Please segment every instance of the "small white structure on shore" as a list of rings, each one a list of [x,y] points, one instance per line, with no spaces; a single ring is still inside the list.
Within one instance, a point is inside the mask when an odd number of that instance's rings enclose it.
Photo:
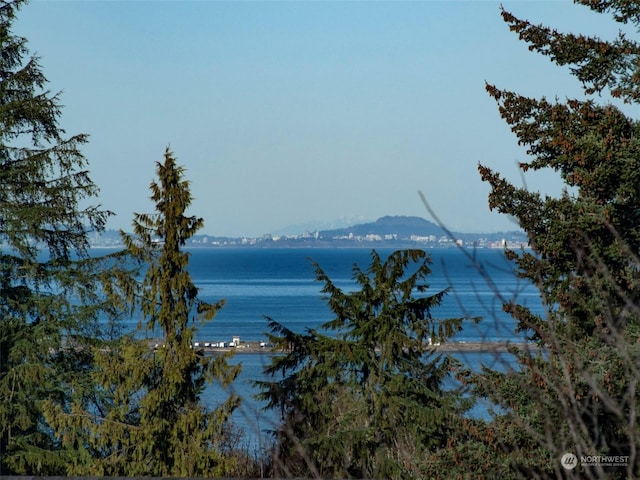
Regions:
[[[236,347],[238,347],[239,346],[241,342],[240,341],[240,336],[233,336],[232,339],[231,346]]]

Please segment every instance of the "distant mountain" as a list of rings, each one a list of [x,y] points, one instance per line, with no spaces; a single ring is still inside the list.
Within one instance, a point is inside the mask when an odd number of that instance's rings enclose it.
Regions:
[[[363,223],[371,219],[360,216],[358,217],[342,217],[329,221],[311,221],[304,223],[289,225],[274,231],[272,234],[282,236],[290,236],[303,234],[305,232],[325,231],[346,228],[358,223]]]
[[[434,235],[438,237],[446,235],[445,231],[440,227],[434,223],[420,217],[410,216],[384,216],[373,222],[354,225],[349,227],[330,230],[324,230],[319,232],[319,237],[324,238],[328,238],[343,237],[351,235],[355,236],[378,235],[396,235],[400,238],[408,238],[413,235],[420,236],[427,236]]]

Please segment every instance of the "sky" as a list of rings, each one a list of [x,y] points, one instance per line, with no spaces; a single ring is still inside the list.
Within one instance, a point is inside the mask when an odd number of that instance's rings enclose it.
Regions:
[[[37,55],[52,92],[62,92],[60,126],[70,135],[89,133],[89,143],[83,148],[93,180],[101,190],[96,202],[114,213],[107,227],[130,230],[134,212],[152,213],[149,186],[155,175],[155,166],[169,146],[186,172],[194,199],[189,214],[204,218],[203,233],[219,236],[258,236],[372,221],[384,215],[416,215],[432,220],[417,192],[422,192],[441,220],[456,232],[491,232],[518,228],[511,219],[488,209],[488,188],[477,172],[478,163],[489,166],[519,185],[557,196],[563,185],[553,172],[537,172],[522,179],[516,163],[528,159],[485,90],[485,82],[529,96],[553,98],[580,97],[581,89],[570,73],[529,50],[500,18],[500,2],[486,1],[179,1],[32,1],[20,10],[13,32],[27,38],[30,52]],[[563,30],[596,33],[603,37],[618,31],[604,18],[568,1],[502,1],[505,8],[518,16]]]

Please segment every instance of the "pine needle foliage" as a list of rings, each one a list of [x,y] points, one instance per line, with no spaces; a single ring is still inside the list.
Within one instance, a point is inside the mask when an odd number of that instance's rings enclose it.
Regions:
[[[421,250],[394,251],[385,261],[373,250],[371,265],[366,272],[355,265],[353,278],[360,290],[346,292],[336,286],[316,263],[316,279],[325,285],[322,290],[335,317],[317,329],[298,334],[270,319],[270,342],[287,353],[273,358],[265,373],[280,380],[258,382],[261,398],[282,415],[283,424],[275,433],[276,445],[272,461],[275,475],[327,478],[420,478],[419,461],[424,452],[442,447],[466,407],[456,391],[443,389],[443,382],[454,367],[455,362],[434,352],[429,341],[443,341],[461,329],[462,319],[435,319],[430,312],[440,304],[446,290],[427,295],[428,286],[424,282],[430,271],[430,258]]]
[[[496,463],[505,465],[504,477],[555,478],[577,475],[586,478],[633,478],[640,475],[640,430],[637,423],[640,352],[640,273],[639,266],[640,234],[640,124],[613,102],[639,103],[640,44],[622,33],[612,40],[562,32],[521,19],[503,9],[503,20],[532,50],[548,57],[559,66],[568,66],[583,88],[586,100],[569,99],[565,101],[529,98],[488,84],[486,89],[498,104],[500,113],[532,158],[520,164],[522,171],[548,169],[558,173],[567,187],[560,197],[544,196],[525,187],[517,187],[486,166],[478,166],[483,180],[490,184],[489,207],[513,216],[528,234],[531,251],[508,252],[520,275],[538,287],[546,312],[538,316],[522,305],[507,304],[503,307],[518,321],[519,330],[526,333],[534,349],[513,352],[518,368],[507,373],[487,370],[477,378],[478,392],[504,408],[506,414],[496,416],[491,430],[500,438],[496,451],[503,452]],[[610,14],[614,21],[639,27],[639,10],[633,1],[577,1],[597,12]],[[559,463],[563,454],[570,452],[577,456],[616,455],[627,457],[622,466],[580,465],[569,471]],[[612,100],[606,103],[592,96],[608,94]]]
[[[0,243],[2,247],[0,254],[0,474],[52,475],[64,473],[68,459],[61,449],[44,417],[44,403],[46,399],[64,408],[73,401],[89,402],[91,387],[86,371],[92,360],[79,346],[92,343],[102,334],[96,320],[102,307],[94,261],[87,254],[89,232],[102,230],[109,213],[96,206],[83,206],[99,192],[87,173],[87,162],[80,149],[87,140],[86,134],[67,137],[58,122],[61,112],[59,97],[46,90],[47,80],[36,57],[30,56],[26,39],[12,34],[12,25],[24,1],[2,1],[0,5]]]

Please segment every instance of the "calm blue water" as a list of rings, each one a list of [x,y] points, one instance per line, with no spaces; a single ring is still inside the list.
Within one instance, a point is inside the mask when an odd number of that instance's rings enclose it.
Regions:
[[[197,338],[203,341],[231,340],[232,336],[239,335],[242,340],[262,340],[267,328],[264,316],[268,316],[295,331],[317,326],[331,319],[331,313],[321,295],[322,284],[316,281],[312,261],[316,261],[337,286],[347,291],[357,288],[352,279],[353,263],[358,264],[364,271],[370,263],[371,249],[193,249],[191,254],[189,270],[203,300],[214,302],[224,298],[227,302],[211,323],[200,328]],[[463,341],[496,340],[514,338],[514,325],[512,319],[501,311],[501,302],[496,293],[523,304],[534,305],[539,304],[538,293],[532,286],[527,288],[515,277],[512,267],[505,259],[502,250],[483,249],[475,251],[476,266],[457,249],[433,249],[428,252],[433,257],[432,272],[428,282],[434,293],[445,288],[452,289],[441,306],[431,313],[439,318],[482,316],[485,320],[477,325],[470,321],[455,339]],[[384,257],[393,251],[381,249],[377,252]],[[478,264],[484,269],[484,275],[478,271]]]
[[[213,303],[225,298],[226,304],[211,322],[199,328],[196,341],[230,341],[233,336],[240,336],[243,341],[264,341],[268,323],[263,316],[270,317],[294,331],[302,332],[306,328],[313,328],[332,319],[331,313],[322,297],[322,284],[316,281],[312,261],[316,261],[337,286],[348,292],[357,287],[352,278],[354,262],[366,271],[371,259],[371,249],[260,249],[256,248],[218,249],[191,249],[189,269],[201,299]],[[433,293],[446,288],[451,288],[442,305],[431,312],[435,318],[467,317],[480,316],[484,318],[478,325],[467,319],[463,330],[453,339],[460,341],[491,341],[508,339],[517,340],[513,320],[501,310],[502,301],[509,299],[540,310],[539,294],[536,289],[523,283],[513,274],[513,266],[505,259],[502,250],[481,249],[469,252],[471,259],[457,248],[427,250],[432,258],[432,273],[427,280]],[[269,436],[263,431],[273,429],[277,420],[274,413],[261,411],[261,406],[252,396],[256,391],[251,384],[252,380],[263,379],[262,369],[269,356],[237,353],[231,362],[243,364],[242,374],[231,388],[245,398],[242,407],[235,415],[235,420],[247,433],[247,446],[254,451],[269,441]],[[501,359],[489,354],[472,352],[455,354],[459,359],[471,367],[477,368],[483,363],[500,368]],[[202,397],[205,403],[214,404],[227,395],[219,386],[211,385]],[[384,258],[394,250],[379,248],[378,253]],[[134,329],[138,319],[131,319],[129,327]]]
[[[371,249],[268,249],[248,248],[228,249],[191,249],[189,270],[201,299],[213,303],[225,298],[226,303],[212,321],[198,328],[197,341],[230,341],[234,335],[246,341],[264,341],[267,328],[266,315],[296,331],[315,327],[333,318],[321,294],[322,284],[316,281],[312,261],[316,261],[337,286],[348,292],[358,287],[352,279],[354,262],[366,271],[371,259]],[[515,339],[513,320],[501,310],[502,300],[510,300],[539,309],[539,295],[536,289],[516,278],[511,264],[507,262],[502,251],[498,249],[481,249],[468,252],[473,258],[469,258],[456,248],[427,250],[432,257],[432,273],[427,280],[433,293],[449,288],[450,292],[445,298],[442,305],[432,311],[434,317],[441,318],[482,316],[483,321],[477,325],[466,320],[464,329],[454,339],[460,341],[489,341]],[[135,329],[137,319],[131,319],[125,322],[128,329]],[[377,251],[384,259],[392,249],[381,249]]]
[[[354,262],[366,271],[371,259],[371,249],[193,249],[191,253],[190,272],[203,300],[214,302],[224,298],[227,302],[210,324],[200,328],[197,338],[202,341],[230,340],[236,334],[244,340],[264,340],[267,327],[266,315],[296,331],[317,326],[333,318],[320,292],[322,285],[315,280],[313,261],[317,262],[337,286],[347,291],[357,288],[352,278]],[[515,277],[512,265],[505,260],[502,250],[483,249],[469,252],[471,259],[457,249],[434,249],[428,251],[433,261],[429,284],[434,293],[446,288],[451,290],[442,305],[431,313],[437,318],[482,316],[484,320],[477,325],[469,319],[455,341],[492,341],[504,339],[516,339],[513,320],[501,310],[502,300],[509,300],[539,308],[539,295],[535,288],[525,285]],[[248,448],[258,451],[269,442],[268,430],[274,429],[278,420],[275,413],[261,411],[262,405],[252,397],[256,392],[250,382],[263,378],[262,370],[269,356],[238,353],[232,361],[243,364],[243,372],[231,388],[245,398],[242,406],[233,418],[245,430]],[[484,364],[495,368],[503,368],[504,358],[479,352],[456,353],[458,359],[474,369]],[[213,385],[205,393],[204,400],[214,403],[226,394]],[[479,404],[472,414],[485,415],[487,404]],[[392,249],[381,249],[377,251],[384,259]]]

